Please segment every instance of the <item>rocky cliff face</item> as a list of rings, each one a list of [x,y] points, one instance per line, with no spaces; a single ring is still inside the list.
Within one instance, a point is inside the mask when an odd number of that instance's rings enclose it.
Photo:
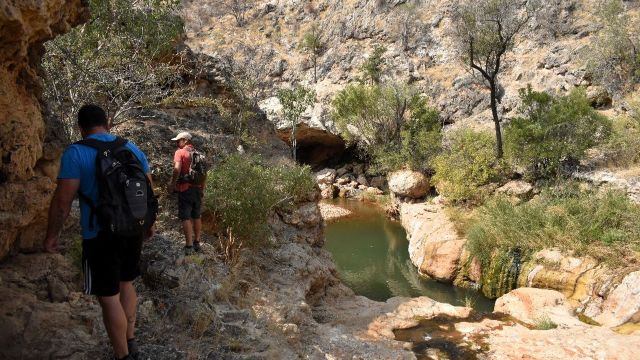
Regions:
[[[194,24],[188,40],[192,47],[209,54],[232,57],[237,63],[248,63],[264,71],[252,73],[255,80],[266,85],[262,97],[262,106],[276,124],[285,129],[288,125],[280,120],[278,100],[273,97],[277,88],[299,82],[307,83],[316,90],[318,103],[306,113],[306,121],[311,127],[331,133],[336,131],[330,117],[330,102],[335,93],[361,76],[360,67],[376,45],[386,46],[384,82],[410,83],[421,90],[441,113],[443,122],[484,126],[491,125],[488,94],[480,79],[469,71],[458,59],[453,41],[451,15],[455,2],[438,0],[408,1],[374,1],[356,0],[338,1],[321,0],[302,4],[297,1],[262,0],[255,2],[245,15],[245,24],[239,28],[229,10],[193,1],[187,8],[187,12],[199,11],[202,16],[198,26]],[[509,115],[518,105],[518,90],[531,84],[534,89],[564,93],[578,86],[587,86],[590,95],[596,100],[601,91],[589,82],[580,53],[597,27],[593,21],[593,5],[591,1],[562,1],[545,2],[539,14],[520,35],[516,48],[506,58],[500,81],[505,93],[500,108],[502,114]],[[318,25],[324,47],[317,61],[317,84],[313,80],[313,67],[309,54],[300,49],[301,39],[314,23]]]
[[[54,120],[43,117],[43,107],[40,102],[41,84],[38,68],[43,52],[43,42],[67,31],[88,18],[88,8],[83,0],[30,0],[4,2],[0,7],[0,91],[0,200],[0,259],[13,249],[22,250],[33,250],[39,246],[46,223],[45,213],[53,188],[60,154],[63,146],[56,132],[59,127]]]

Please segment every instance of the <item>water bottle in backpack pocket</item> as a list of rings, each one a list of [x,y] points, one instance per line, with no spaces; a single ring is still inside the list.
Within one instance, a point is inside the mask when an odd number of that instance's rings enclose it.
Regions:
[[[96,162],[96,179],[98,187],[98,198],[96,203],[82,193],[80,195],[83,200],[88,203],[91,209],[90,225],[99,224],[102,230],[108,231],[116,236],[131,237],[144,235],[155,221],[158,208],[158,204],[149,180],[139,160],[131,150],[126,146],[127,140],[118,137],[113,142],[104,142],[93,139],[86,139],[76,143],[97,149]]]

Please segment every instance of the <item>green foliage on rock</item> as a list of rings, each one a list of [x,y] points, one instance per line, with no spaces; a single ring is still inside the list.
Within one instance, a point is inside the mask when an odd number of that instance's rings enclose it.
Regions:
[[[405,167],[424,172],[431,167],[431,159],[440,151],[441,135],[441,126],[438,112],[428,106],[426,99],[413,89],[406,86],[389,86],[356,84],[347,86],[334,97],[332,117],[338,128],[349,143],[356,144],[363,154],[371,160],[372,171],[382,173],[397,170]]]
[[[497,254],[506,254],[517,248],[523,258],[537,251],[547,248],[557,248],[574,252],[578,255],[588,254],[599,260],[609,262],[619,261],[640,251],[640,224],[637,220],[640,215],[640,206],[631,202],[624,193],[613,190],[600,192],[582,191],[576,186],[565,186],[545,191],[539,196],[528,202],[517,204],[507,197],[499,196],[490,200],[483,206],[477,210],[477,214],[467,233],[467,246],[470,252],[481,260],[484,265],[488,265]]]
[[[607,162],[613,165],[626,167],[640,163],[640,93],[634,93],[628,99],[629,111],[627,114],[617,117],[612,120],[612,130],[611,135],[607,142],[603,145],[602,149]]]
[[[266,243],[270,233],[268,223],[269,214],[276,208],[286,208],[299,201],[315,189],[315,184],[310,167],[270,164],[259,158],[233,154],[226,158],[214,170],[210,171],[207,180],[207,189],[204,199],[205,209],[211,211],[224,229],[228,230],[246,246],[258,246]]]
[[[626,6],[622,0],[605,0],[600,3],[595,13],[602,27],[593,39],[591,45],[586,49],[585,56],[587,63],[587,71],[594,80],[612,92],[623,92],[631,88],[640,81],[640,32],[640,18],[636,15],[632,15],[627,11]]]
[[[71,131],[75,122],[75,115],[80,106],[88,102],[101,104],[105,109],[113,123],[126,116],[128,111],[147,105],[153,105],[170,95],[177,95],[172,86],[181,81],[178,63],[172,63],[175,47],[183,33],[183,22],[177,14],[178,1],[145,0],[132,1],[126,0],[89,0],[92,18],[89,22],[73,29],[68,33],[45,44],[47,54],[42,61],[45,74],[45,98],[55,116],[63,120],[72,138],[77,135]]]
[[[318,58],[322,53],[325,47],[322,30],[317,23],[313,23],[307,32],[305,32],[300,43],[299,48],[308,53],[312,62],[314,83],[317,82],[317,62]]]
[[[498,179],[502,172],[500,163],[495,160],[495,138],[487,132],[477,132],[470,129],[461,129],[453,132],[447,137],[448,144],[440,155],[436,156],[433,162],[435,171],[433,179],[439,192],[450,201],[457,202],[470,201],[474,202],[482,200],[487,194],[487,190],[482,187]]]
[[[385,46],[377,45],[361,67],[362,77],[363,75],[362,81],[372,85],[379,84],[385,71],[386,61],[383,57],[386,51]]]
[[[596,112],[592,107],[583,89],[576,89],[566,96],[553,96],[544,92],[537,92],[529,88],[520,90],[520,96],[522,104],[520,111],[522,115],[511,120],[505,127],[505,137],[507,157],[513,164],[526,168],[528,176],[533,178],[544,177],[552,177],[558,175],[561,165],[564,161],[577,160],[583,157],[586,150],[604,141],[609,135],[612,123],[604,116]]]

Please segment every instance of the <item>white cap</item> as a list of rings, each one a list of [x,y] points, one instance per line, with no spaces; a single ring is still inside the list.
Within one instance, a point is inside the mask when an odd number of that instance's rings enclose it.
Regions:
[[[176,141],[182,139],[190,140],[192,139],[192,135],[188,132],[180,132],[176,137],[171,139],[172,141]]]

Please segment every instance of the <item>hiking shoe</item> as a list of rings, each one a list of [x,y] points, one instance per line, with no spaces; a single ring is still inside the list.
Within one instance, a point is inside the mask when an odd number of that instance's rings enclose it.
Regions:
[[[185,256],[189,256],[194,254],[194,250],[192,246],[185,246],[184,250]]]
[[[135,337],[127,340],[128,349],[130,358],[136,360],[138,360],[140,355]]]
[[[201,250],[201,246],[199,241],[194,241],[193,246],[194,251],[196,252],[200,252]]]

